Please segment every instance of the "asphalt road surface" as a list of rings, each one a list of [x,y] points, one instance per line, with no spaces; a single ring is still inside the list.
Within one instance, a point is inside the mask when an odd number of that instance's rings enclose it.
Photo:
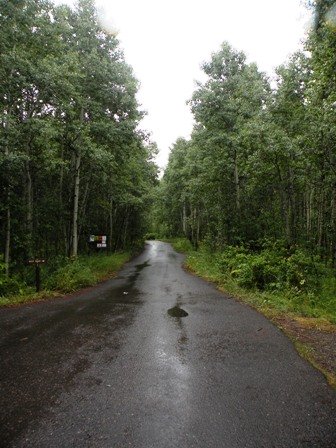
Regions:
[[[0,443],[1,447],[68,448],[72,447],[141,448],[179,447],[250,448],[296,447],[336,448],[336,396],[320,373],[299,357],[290,341],[263,316],[217,291],[214,286],[185,272],[181,267],[183,256],[175,252],[169,244],[154,241],[147,244],[143,254],[126,265],[117,278],[73,296],[18,308],[0,310],[1,340],[1,364]],[[176,311],[189,315],[176,318]]]

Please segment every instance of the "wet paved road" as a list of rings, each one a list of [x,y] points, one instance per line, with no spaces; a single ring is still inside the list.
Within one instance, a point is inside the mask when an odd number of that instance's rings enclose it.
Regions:
[[[181,270],[182,256],[174,252],[170,245],[159,242],[150,242],[141,256],[126,265],[117,278],[69,299],[60,299],[10,310],[0,309],[1,341],[1,359],[0,446],[5,447],[63,448],[74,447],[131,447],[152,448],[169,447],[260,448],[295,447],[323,448],[336,446],[336,395],[327,385],[323,377],[297,355],[291,343],[266,319],[251,309],[224,296],[212,286]],[[189,314],[185,318],[172,317],[167,311],[177,305]]]

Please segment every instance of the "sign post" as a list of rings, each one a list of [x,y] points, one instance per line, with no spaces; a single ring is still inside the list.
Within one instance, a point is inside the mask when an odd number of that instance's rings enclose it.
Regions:
[[[32,259],[28,261],[28,264],[35,265],[35,278],[36,292],[39,292],[41,289],[41,278],[40,265],[45,263],[45,259]]]
[[[98,249],[102,249],[107,248],[107,236],[105,235],[90,235],[89,240],[90,243],[94,245]]]

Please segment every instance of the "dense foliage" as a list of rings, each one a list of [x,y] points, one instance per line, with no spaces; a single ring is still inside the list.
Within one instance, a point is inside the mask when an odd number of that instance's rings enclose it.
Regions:
[[[316,10],[316,22],[307,39],[306,51],[294,54],[287,63],[277,69],[275,87],[256,65],[247,63],[245,55],[226,43],[202,66],[208,80],[198,85],[189,103],[196,123],[190,140],[178,139],[172,149],[168,165],[161,184],[154,216],[158,230],[169,236],[187,236],[196,248],[201,240],[214,249],[223,250],[228,246],[244,245],[252,252],[261,251],[265,240],[282,241],[287,250],[300,247],[335,264],[336,258],[336,8],[336,1],[319,0],[312,5]],[[245,275],[246,281],[255,281],[251,272]],[[255,259],[254,269],[264,269]]]
[[[194,272],[214,282],[236,297],[240,297],[258,309],[267,313],[290,312],[302,316],[325,319],[330,322],[336,323],[336,278],[332,269],[320,261],[318,256],[313,256],[303,249],[299,248],[286,248],[279,242],[266,242],[260,250],[252,252],[245,247],[240,246],[228,246],[219,252],[211,252],[203,245],[200,250],[194,251],[188,239],[173,239],[174,248],[187,253],[186,266]],[[189,246],[185,243],[189,242]]]
[[[87,249],[88,235],[93,234],[104,234],[108,236],[108,249],[115,250],[129,246],[142,236],[146,227],[145,212],[157,174],[153,159],[157,147],[137,128],[143,114],[139,109],[136,99],[138,84],[124,58],[117,39],[102,28],[97,17],[93,0],[79,0],[74,10],[66,6],[55,7],[49,0],[0,0],[0,197],[1,237],[4,262],[0,268],[7,272],[32,257],[76,256]]]

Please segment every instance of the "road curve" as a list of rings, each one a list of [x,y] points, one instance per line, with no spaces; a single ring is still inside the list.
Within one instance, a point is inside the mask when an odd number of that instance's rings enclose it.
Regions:
[[[139,448],[183,447],[215,448],[331,448],[336,446],[336,396],[319,372],[298,356],[291,342],[263,316],[217,291],[214,286],[185,272],[181,267],[183,256],[175,252],[169,244],[153,241],[147,244],[143,253],[125,266],[117,278],[67,298],[0,311],[1,338],[1,360],[0,447],[66,448],[74,447]],[[184,317],[175,317],[170,309],[176,306],[189,314]]]

